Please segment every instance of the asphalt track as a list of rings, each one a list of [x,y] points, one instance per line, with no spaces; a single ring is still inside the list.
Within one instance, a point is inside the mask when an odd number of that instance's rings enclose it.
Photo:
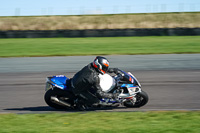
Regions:
[[[200,54],[171,54],[169,55],[133,55],[111,56],[106,56],[110,61],[111,67],[117,67],[127,71],[131,71],[138,79],[141,82],[143,90],[147,92],[149,96],[149,103],[143,107],[139,108],[130,108],[120,107],[113,109],[96,110],[99,111],[140,111],[163,110],[200,110]],[[45,91],[44,92],[45,84],[45,79],[47,76],[64,74],[71,78],[74,73],[93,60],[94,56],[71,56],[67,57],[37,57],[31,58],[27,57],[23,58],[0,58],[0,113],[35,113],[58,112],[72,112],[65,110],[56,110],[47,106],[43,98]]]

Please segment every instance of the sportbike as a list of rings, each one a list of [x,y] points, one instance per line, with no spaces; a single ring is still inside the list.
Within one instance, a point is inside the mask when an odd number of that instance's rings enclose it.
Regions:
[[[141,89],[141,86],[139,82],[134,75],[129,72],[126,72],[121,70],[119,74],[112,76],[108,74],[100,75],[102,74],[99,75],[100,81],[100,85],[103,91],[107,92],[108,93],[117,93],[119,98],[115,99],[111,99],[105,98],[99,99],[100,102],[98,104],[94,104],[94,107],[111,107],[124,106],[132,108],[138,108],[147,104],[148,100],[148,96],[146,92]],[[75,109],[76,107],[75,101],[77,98],[72,92],[70,88],[70,83],[71,83],[69,78],[63,75],[55,75],[57,76],[47,77],[46,84],[46,89],[45,87],[46,92],[44,98],[46,103],[51,107],[57,109]],[[95,94],[95,90],[91,88],[90,92],[94,94]]]

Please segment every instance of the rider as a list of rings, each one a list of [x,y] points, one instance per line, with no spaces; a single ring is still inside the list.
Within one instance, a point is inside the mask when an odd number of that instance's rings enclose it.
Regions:
[[[92,63],[89,64],[83,68],[78,72],[77,72],[71,80],[71,83],[72,91],[78,98],[75,102],[76,105],[79,110],[84,110],[88,107],[86,106],[90,106],[95,103],[98,103],[100,98],[110,98],[117,99],[118,94],[107,93],[103,91],[102,90],[99,83],[100,83],[99,74],[104,74],[107,72],[113,73],[111,72],[113,72],[117,74],[119,69],[117,68],[109,68],[109,62],[106,58],[101,56],[97,56]],[[96,91],[95,95],[90,92],[90,89],[92,88]]]

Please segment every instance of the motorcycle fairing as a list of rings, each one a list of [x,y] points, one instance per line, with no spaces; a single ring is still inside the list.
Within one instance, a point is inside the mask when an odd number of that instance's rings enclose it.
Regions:
[[[125,72],[121,70],[121,71],[124,75],[123,74],[123,79],[127,81],[131,84],[131,83],[134,84],[135,84],[135,78],[131,75],[130,74]]]
[[[119,97],[120,96],[122,98],[129,99],[136,95],[136,93],[137,93],[141,92],[141,88],[133,84],[123,84],[122,83],[121,88],[127,88],[121,92],[123,93],[120,93]]]
[[[70,79],[63,75],[55,75],[57,76],[49,77],[47,79],[47,83],[51,84],[51,85],[63,90],[67,90],[67,86],[66,81]]]
[[[101,104],[106,104],[104,105],[108,104],[111,104],[118,103],[116,100],[108,98],[102,98],[101,100],[100,98]]]
[[[121,87],[131,88],[132,87],[138,87],[133,84],[122,84]]]

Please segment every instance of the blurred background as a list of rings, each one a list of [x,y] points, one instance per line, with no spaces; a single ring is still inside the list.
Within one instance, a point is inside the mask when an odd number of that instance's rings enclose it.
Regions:
[[[16,0],[9,0],[1,2],[0,7],[0,30],[58,30],[67,29],[71,30],[88,29],[115,29],[138,28],[181,28],[179,27],[195,28],[200,27],[200,0],[175,0],[177,1],[171,0],[166,1],[154,0],[149,1],[147,0],[142,0],[138,1],[132,0],[103,0],[99,1],[85,0],[78,0],[74,1],[70,0],[60,0],[56,1],[50,0],[42,0],[44,1],[36,0],[32,1]]]

